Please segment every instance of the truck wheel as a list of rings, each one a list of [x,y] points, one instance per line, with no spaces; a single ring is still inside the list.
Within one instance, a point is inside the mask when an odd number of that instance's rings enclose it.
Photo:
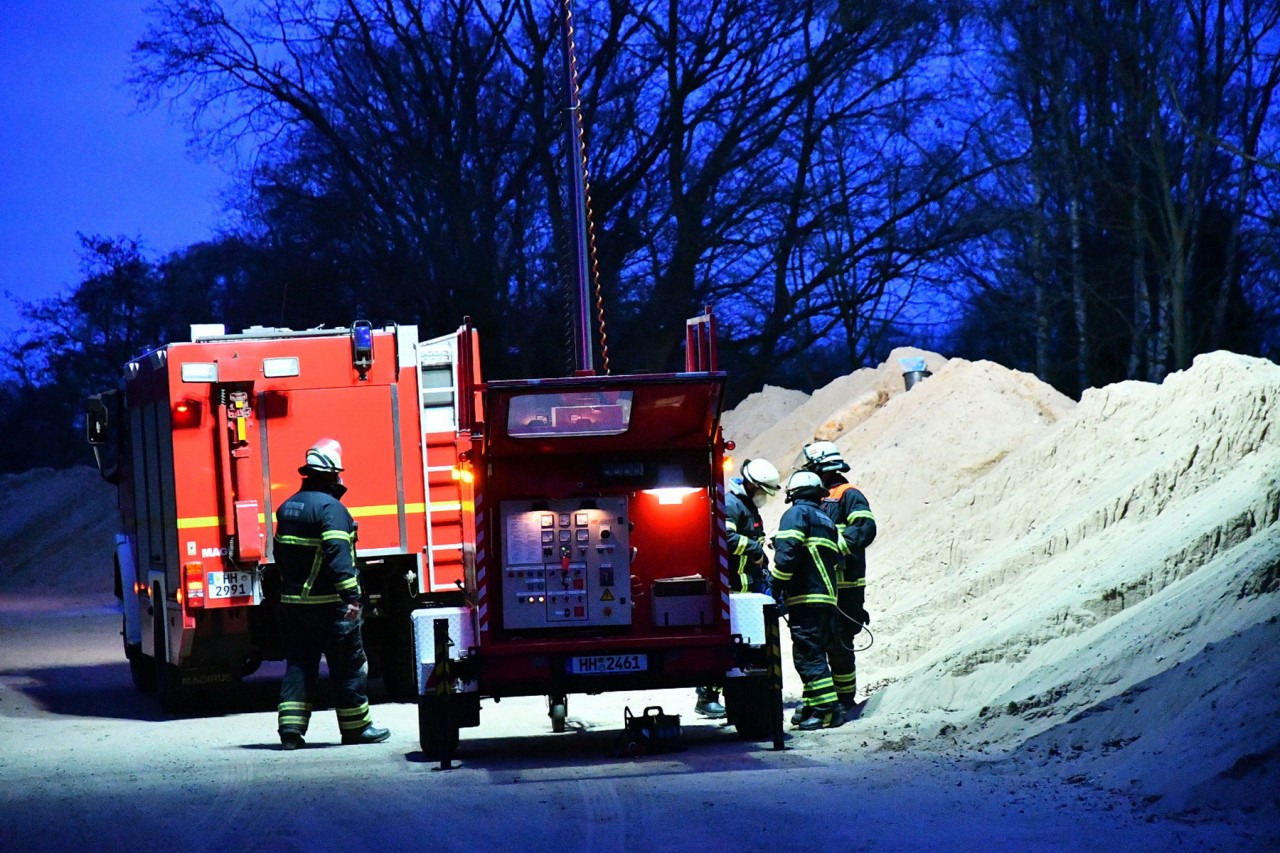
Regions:
[[[728,721],[736,727],[739,737],[749,740],[761,740],[771,737],[773,732],[772,705],[767,674],[727,678],[723,693]]]
[[[551,720],[553,732],[558,733],[564,732],[566,727],[567,709],[567,697],[558,693],[548,697],[549,707],[549,716]]]
[[[166,713],[175,714],[182,710],[185,698],[179,680],[177,668],[169,663],[164,626],[164,608],[158,605],[153,621],[155,658],[154,665],[156,689],[161,709]],[[153,593],[153,601],[160,601],[160,587],[156,586]]]
[[[124,652],[130,667],[131,679],[136,691],[143,693],[154,693],[157,688],[156,677],[157,671],[154,659],[142,653],[140,644],[129,644],[126,638],[124,642]],[[122,637],[127,635],[122,627]]]
[[[448,697],[427,696],[419,696],[418,704],[420,744],[424,756],[430,760],[438,760],[447,753],[451,756],[456,753],[459,740],[459,727],[455,721],[445,719],[443,701],[448,701]]]

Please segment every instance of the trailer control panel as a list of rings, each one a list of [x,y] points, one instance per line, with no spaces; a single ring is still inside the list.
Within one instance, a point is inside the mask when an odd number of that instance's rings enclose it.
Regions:
[[[573,626],[631,625],[632,605],[630,598],[630,550],[626,497],[606,497],[602,498],[529,501],[503,501],[500,505],[503,563],[502,578],[503,626],[508,629],[522,629]]]

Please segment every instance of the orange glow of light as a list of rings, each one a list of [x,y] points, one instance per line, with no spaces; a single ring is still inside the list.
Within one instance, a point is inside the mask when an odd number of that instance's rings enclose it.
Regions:
[[[464,464],[464,465],[455,466],[451,471],[451,475],[452,479],[458,481],[469,484],[474,482],[474,475],[469,466]]]
[[[735,467],[735,460],[730,456],[727,455],[723,457],[722,467],[726,475],[733,471]]]

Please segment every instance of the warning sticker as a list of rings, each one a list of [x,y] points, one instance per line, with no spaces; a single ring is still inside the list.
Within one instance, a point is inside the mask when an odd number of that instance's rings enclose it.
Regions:
[[[610,589],[606,588],[603,592],[600,601],[614,601],[615,598]]]

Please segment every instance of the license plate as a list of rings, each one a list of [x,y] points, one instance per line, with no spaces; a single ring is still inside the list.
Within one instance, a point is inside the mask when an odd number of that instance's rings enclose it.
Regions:
[[[621,674],[645,671],[647,667],[647,656],[643,654],[619,654],[614,655],[580,656],[569,658],[567,664],[567,670],[569,674]]]
[[[207,594],[210,599],[222,599],[236,597],[252,597],[254,592],[253,577],[253,572],[235,571],[212,571],[207,573]]]

